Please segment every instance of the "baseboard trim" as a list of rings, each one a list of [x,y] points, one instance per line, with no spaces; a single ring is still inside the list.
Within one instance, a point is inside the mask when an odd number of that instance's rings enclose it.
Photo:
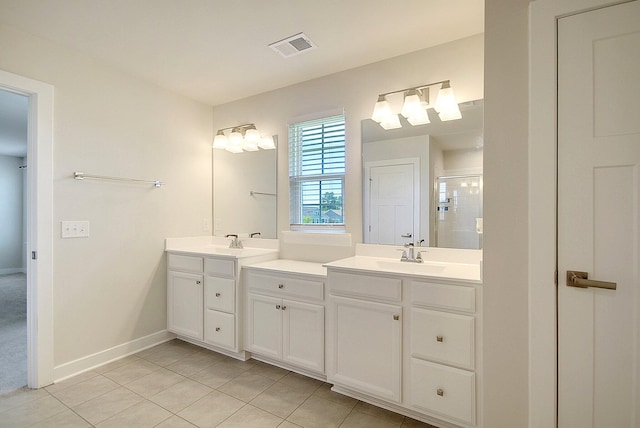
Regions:
[[[64,364],[54,367],[54,383],[58,382],[127,356],[168,341],[174,339],[176,335],[165,330],[163,330],[152,334],[136,339],[91,355],[86,356]]]
[[[26,273],[26,270],[23,268],[4,268],[0,269],[0,275],[6,275],[18,273]]]

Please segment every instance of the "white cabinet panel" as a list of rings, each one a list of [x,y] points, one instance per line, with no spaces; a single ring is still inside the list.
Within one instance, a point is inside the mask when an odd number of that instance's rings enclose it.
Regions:
[[[235,260],[231,260],[214,258],[205,258],[204,263],[204,273],[208,275],[235,277],[236,264]]]
[[[204,314],[204,338],[205,342],[231,349],[235,347],[235,315],[217,311],[205,309]]]
[[[474,320],[472,316],[454,314],[417,308],[411,308],[411,356],[446,363],[470,369],[474,368],[474,339],[475,335]]]
[[[421,281],[411,281],[411,301],[413,304],[422,305],[450,310],[469,312],[475,312],[476,308],[476,293],[474,288],[465,286],[441,284]]]
[[[399,306],[332,296],[331,305],[331,342],[333,347],[328,372],[329,380],[377,397],[398,403],[401,402],[402,310]]]
[[[203,271],[203,258],[201,257],[179,255],[177,254],[168,254],[168,265],[169,269],[183,271],[199,273]]]
[[[229,313],[234,313],[235,309],[235,280],[233,279],[207,276],[205,279],[205,287],[204,291],[205,301],[205,309],[217,310]]]
[[[168,330],[178,334],[202,340],[203,338],[203,313],[201,309],[203,306],[203,276],[201,275],[170,271],[168,275],[168,298],[167,302],[168,308]]]
[[[424,410],[442,415],[468,424],[475,424],[475,373],[417,359],[411,359],[410,393],[412,406]]]
[[[314,280],[282,275],[274,275],[264,274],[252,271],[248,271],[246,277],[247,289],[269,293],[275,296],[292,297],[307,299],[320,300],[324,299],[324,280]]]
[[[330,293],[356,297],[375,298],[393,301],[400,301],[402,296],[402,279],[396,278],[340,272],[329,271],[329,281]]]
[[[247,329],[246,348],[251,351],[273,358],[282,358],[282,299],[249,293],[247,300]]]
[[[324,372],[324,307],[317,305],[298,302],[283,299],[283,360],[295,365],[318,372]]]

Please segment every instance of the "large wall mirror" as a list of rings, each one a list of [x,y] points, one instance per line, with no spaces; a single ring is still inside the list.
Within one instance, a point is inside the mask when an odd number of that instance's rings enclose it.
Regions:
[[[441,122],[433,110],[428,110],[431,124],[412,126],[402,118],[402,128],[385,130],[379,124],[370,119],[362,120],[363,202],[364,243],[400,245],[412,242],[425,246],[482,249],[483,129],[483,100],[477,100],[459,104],[463,119]]]
[[[250,151],[234,153],[219,149],[213,149],[213,235],[222,236],[229,234],[237,234],[242,237],[247,237],[257,233],[256,237],[269,238],[277,238],[277,200],[276,196],[277,182],[277,149]],[[274,140],[277,147],[277,137],[273,136]]]

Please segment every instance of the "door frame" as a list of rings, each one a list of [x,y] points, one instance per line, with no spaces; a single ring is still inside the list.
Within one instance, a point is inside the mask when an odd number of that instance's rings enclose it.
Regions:
[[[390,159],[364,162],[363,169],[364,169],[363,186],[363,242],[367,243],[370,237],[369,229],[371,218],[371,197],[370,193],[371,189],[370,185],[371,171],[372,167],[392,166],[409,164],[413,164],[413,196],[414,200],[413,205],[414,222],[413,229],[413,239],[418,235],[427,242],[429,242],[429,234],[422,231],[420,214],[421,206],[420,191],[421,189],[420,158],[416,157],[408,158]]]
[[[28,388],[38,388],[51,384],[53,380],[53,297],[52,288],[53,264],[53,86],[45,83],[0,70],[0,89],[20,94],[29,97],[29,109],[27,155],[27,256],[27,340]]]
[[[557,426],[557,288],[555,283],[557,264],[557,97],[557,20],[562,17],[626,2],[630,0],[576,0],[569,2],[559,2],[555,0],[538,0],[530,2],[529,15],[530,22],[529,35],[530,63],[529,70],[530,87],[529,100],[529,152],[528,203],[529,225],[529,270],[528,275],[529,297],[529,426]]]

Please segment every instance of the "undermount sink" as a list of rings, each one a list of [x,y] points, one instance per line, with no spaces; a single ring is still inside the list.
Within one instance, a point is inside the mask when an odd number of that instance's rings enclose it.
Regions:
[[[376,263],[379,268],[404,271],[412,273],[435,274],[443,271],[446,267],[445,265],[426,262],[419,263],[411,262],[404,262],[397,260],[377,260]]]

